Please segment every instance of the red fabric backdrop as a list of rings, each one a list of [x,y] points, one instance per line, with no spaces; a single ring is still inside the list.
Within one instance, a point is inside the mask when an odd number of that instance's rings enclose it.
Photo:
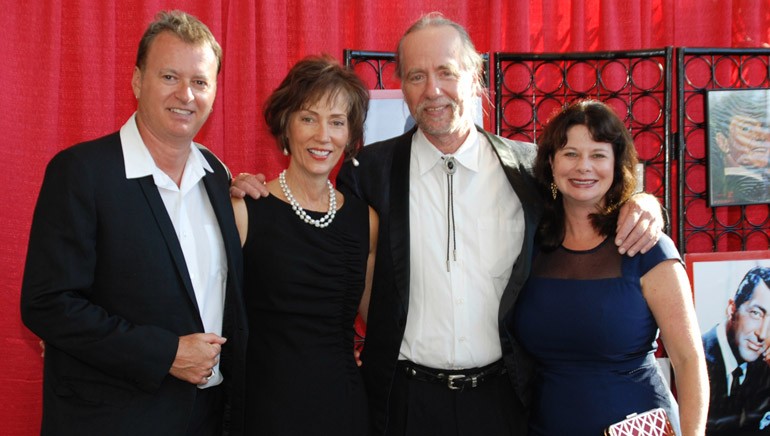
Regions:
[[[284,164],[260,118],[260,105],[294,62],[306,55],[325,52],[340,58],[343,48],[391,51],[407,26],[425,12],[436,10],[466,26],[479,51],[552,52],[643,49],[667,46],[764,47],[770,40],[770,2],[759,0],[498,0],[476,1],[468,0],[352,1],[250,0],[194,1],[128,0],[113,2],[79,0],[57,1],[0,0],[0,60],[0,109],[0,163],[0,184],[5,187],[0,212],[4,229],[0,238],[0,321],[2,357],[0,369],[0,433],[11,435],[38,434],[41,408],[41,362],[37,340],[21,323],[18,310],[20,285],[32,212],[46,163],[60,148],[116,130],[135,109],[130,84],[137,43],[146,25],[158,10],[180,8],[192,13],[208,24],[224,48],[225,56],[214,113],[198,138],[224,160],[234,173],[258,170],[274,178]]]

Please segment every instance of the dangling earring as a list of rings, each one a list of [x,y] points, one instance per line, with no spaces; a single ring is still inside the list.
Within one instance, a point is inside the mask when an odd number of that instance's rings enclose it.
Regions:
[[[285,156],[288,156],[289,154],[289,152],[288,147],[284,146],[282,150],[282,154]]]
[[[558,191],[557,186],[554,182],[551,182],[550,186],[553,200],[556,200]]]
[[[349,156],[351,162],[354,167],[358,167],[360,163],[359,162],[355,157],[354,155],[353,155],[356,151],[355,147],[350,148],[351,144],[349,143],[345,145],[345,154]]]

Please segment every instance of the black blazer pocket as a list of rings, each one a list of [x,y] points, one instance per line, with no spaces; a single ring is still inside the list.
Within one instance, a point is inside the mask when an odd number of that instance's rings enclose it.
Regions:
[[[81,403],[95,406],[104,404],[116,407],[124,407],[129,404],[135,393],[122,387],[99,382],[83,380],[70,377],[63,377],[55,388],[55,392],[58,396],[69,398],[74,401],[80,401]]]

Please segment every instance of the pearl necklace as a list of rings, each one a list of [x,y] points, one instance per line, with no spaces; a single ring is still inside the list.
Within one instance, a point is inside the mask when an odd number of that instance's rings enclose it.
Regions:
[[[300,219],[309,224],[319,228],[324,228],[331,224],[336,214],[336,208],[337,204],[336,199],[336,194],[332,184],[327,178],[327,184],[329,191],[329,209],[327,213],[319,219],[312,219],[301,206],[292,194],[286,182],[286,170],[284,169],[279,175],[279,184],[285,197],[289,200],[293,210]]]

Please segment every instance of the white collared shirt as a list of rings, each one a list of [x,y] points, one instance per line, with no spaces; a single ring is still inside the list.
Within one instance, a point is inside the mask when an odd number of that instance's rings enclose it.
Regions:
[[[727,339],[726,326],[724,322],[717,324],[716,330],[717,338],[725,367],[727,386],[727,396],[730,396],[733,378],[733,372],[739,365],[734,355]],[[746,365],[744,362],[742,375],[740,376],[739,383],[742,384],[746,376]]]
[[[524,217],[520,202],[506,177],[496,154],[487,140],[474,129],[453,156],[458,164],[453,179],[453,192],[456,245],[456,261],[453,255],[454,243],[448,219],[448,174],[443,170],[442,155],[418,129],[412,140],[409,180],[410,257],[409,302],[406,327],[400,350],[400,358],[434,368],[458,369],[484,366],[500,359],[502,355],[498,323],[498,310],[501,297],[510,277],[513,265],[521,250],[524,232]],[[447,243],[450,247],[450,261],[447,267]]]
[[[191,142],[190,151],[179,186],[164,172],[155,163],[139,133],[134,115],[119,129],[127,180],[152,175],[161,197],[171,220],[184,255],[205,332],[214,333],[221,336],[224,311],[225,288],[228,269],[220,227],[202,180],[206,171],[213,172],[211,167],[195,144]],[[223,379],[218,364],[214,367],[214,374],[207,383],[199,386],[201,388],[215,386],[221,383]]]

